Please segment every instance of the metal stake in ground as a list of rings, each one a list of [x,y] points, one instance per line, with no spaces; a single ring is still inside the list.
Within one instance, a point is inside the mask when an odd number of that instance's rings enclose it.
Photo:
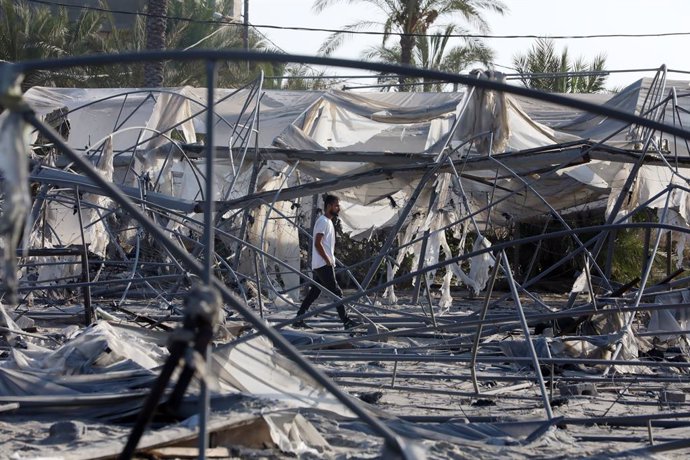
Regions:
[[[523,331],[528,349],[531,356],[532,362],[539,384],[546,413],[549,420],[553,419],[553,415],[540,366],[538,357],[534,348],[529,331],[529,327],[524,314],[516,284],[513,278],[507,256],[503,249],[501,252],[501,258],[503,265],[503,269],[510,287]]]

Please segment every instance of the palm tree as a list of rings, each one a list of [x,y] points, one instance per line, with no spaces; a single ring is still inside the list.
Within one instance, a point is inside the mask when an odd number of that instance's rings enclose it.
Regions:
[[[464,44],[447,49],[452,35],[463,33],[456,25],[450,24],[441,32],[416,37],[416,45],[413,51],[411,64],[419,68],[440,70],[452,73],[460,73],[471,65],[480,64],[487,66],[493,61],[494,55],[493,51],[480,40],[467,38]],[[394,63],[400,62],[400,45],[389,47],[379,46],[370,48],[362,54],[362,59]],[[424,84],[420,87],[425,91],[441,91],[446,84],[428,82],[424,78]],[[390,76],[381,75],[379,82],[390,81]],[[414,91],[420,85],[414,85],[409,88]]]
[[[484,33],[489,31],[489,26],[482,16],[485,11],[492,11],[502,15],[507,9],[500,0],[344,0],[348,3],[366,3],[374,6],[383,13],[387,20],[382,24],[369,21],[361,21],[344,27],[344,32],[337,32],[331,35],[322,45],[319,52],[327,55],[331,53],[341,45],[348,33],[383,26],[383,35],[382,46],[386,46],[388,39],[393,35],[398,35],[400,52],[399,63],[409,65],[413,63],[413,52],[417,44],[415,36],[420,35],[426,35],[434,23],[442,19],[458,15]],[[343,0],[315,0],[313,8],[317,13],[334,4]],[[405,80],[402,76],[399,83],[404,84]]]
[[[280,83],[280,88],[290,90],[325,90],[341,82],[340,80],[328,78],[324,78],[326,70],[318,70],[309,66],[301,64],[290,64],[285,67],[283,74],[285,78]]]
[[[552,40],[544,38],[537,40],[530,50],[525,54],[513,56],[513,64],[523,84],[527,87],[549,92],[572,93],[594,93],[604,90],[607,77],[605,73],[606,54],[599,54],[588,63],[582,56],[572,61],[566,46],[559,55]],[[532,74],[562,74],[551,76],[537,76]]]
[[[148,0],[146,23],[146,50],[163,50],[165,45],[165,37],[167,20],[168,0]],[[164,61],[146,62],[144,73],[144,87],[158,87],[162,86],[164,79]]]

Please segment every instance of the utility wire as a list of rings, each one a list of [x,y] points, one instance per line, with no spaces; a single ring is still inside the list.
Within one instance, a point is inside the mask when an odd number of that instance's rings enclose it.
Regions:
[[[298,76],[290,77],[286,76],[280,77],[272,77],[278,79],[283,79],[287,80],[294,79],[332,79],[334,84],[338,84],[348,82],[348,78],[334,76],[332,77],[328,76],[328,77],[320,75],[316,75],[312,76]],[[253,24],[249,24],[255,31],[269,43],[274,46],[277,50],[285,54],[291,54],[278,45],[266,35],[262,32],[255,26]],[[309,69],[316,74],[319,72],[316,68],[310,65],[304,66]],[[372,78],[372,76],[370,75],[360,76],[365,78]],[[351,78],[361,78],[358,75]],[[268,77],[264,76],[264,80]]]
[[[565,39],[589,39],[612,38],[652,38],[690,36],[690,32],[663,32],[658,33],[610,34],[569,35],[523,34],[504,35],[484,34],[449,34],[448,37],[455,38],[513,39],[532,39],[547,38],[556,40]],[[52,6],[61,6],[67,8],[96,11],[117,14],[151,17],[160,17],[180,21],[205,24],[230,24],[242,27],[242,23],[220,19],[216,20],[206,20],[183,17],[111,9],[93,6],[79,5],[74,5],[44,0],[24,0],[28,2]],[[391,35],[378,31],[354,31],[342,29],[321,28],[298,26],[282,26],[266,24],[255,24],[251,26],[258,29],[291,30],[295,31],[318,32],[339,33],[351,35],[367,35],[376,36]],[[415,37],[433,37],[438,34],[402,33],[396,33],[393,35]]]

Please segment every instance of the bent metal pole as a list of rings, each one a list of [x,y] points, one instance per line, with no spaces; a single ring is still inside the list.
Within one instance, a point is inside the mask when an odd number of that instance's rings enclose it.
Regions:
[[[538,358],[529,332],[529,327],[525,317],[516,284],[514,281],[506,253],[503,249],[500,254],[504,272],[512,293],[517,311],[524,334],[526,343],[531,357],[533,366],[538,380],[546,413],[549,420],[553,419],[553,414],[548,395],[546,389]]]

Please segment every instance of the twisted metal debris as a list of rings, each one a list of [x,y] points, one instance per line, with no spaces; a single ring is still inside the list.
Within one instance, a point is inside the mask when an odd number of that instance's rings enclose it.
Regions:
[[[411,458],[419,455],[407,439],[437,439],[420,425],[400,427],[349,396],[362,387],[431,395],[439,405],[458,398],[522,410],[517,419],[542,423],[523,443],[533,442],[547,427],[595,424],[631,426],[660,427],[688,426],[686,412],[637,413],[627,418],[616,409],[625,403],[645,408],[644,395],[652,391],[669,410],[686,403],[669,399],[687,380],[687,338],[688,278],[681,278],[685,239],[689,229],[687,171],[690,134],[683,124],[689,112],[680,82],[668,82],[666,67],[602,105],[506,84],[500,80],[344,60],[262,53],[196,51],[116,55],[120,62],[145,62],[164,59],[199,60],[206,64],[209,84],[204,93],[193,89],[112,91],[63,110],[52,128],[38,115],[46,88],[19,97],[10,90],[22,72],[109,63],[107,55],[2,65],[4,118],[22,119],[39,133],[31,157],[32,209],[4,197],[4,215],[31,215],[32,223],[23,230],[24,244],[37,253],[18,253],[22,274],[16,283],[9,263],[4,274],[10,306],[31,317],[38,299],[84,287],[85,322],[122,313],[164,329],[180,318],[180,300],[200,283],[220,293],[227,318],[241,318],[253,329],[228,341],[233,348],[262,334],[380,436],[395,455]],[[464,94],[412,95],[407,105],[393,95],[351,95],[334,91],[321,95],[273,94],[263,89],[261,77],[240,90],[219,90],[213,85],[217,62],[230,59],[306,63],[359,68],[465,84]],[[331,293],[327,303],[296,319],[312,319],[318,333],[296,333],[289,328],[301,287],[316,282],[300,273],[307,262],[298,249],[309,238],[320,192],[339,191],[351,207],[344,212],[344,224],[362,239],[381,231],[381,246],[367,258],[340,268],[353,286],[342,300]],[[633,228],[645,233],[637,278],[614,281],[616,236]],[[611,394],[616,397],[603,415],[582,417],[559,416],[555,388],[566,398]],[[59,127],[69,121],[71,136],[79,136],[78,113],[107,105],[119,108],[106,132],[90,133],[83,149]],[[565,123],[540,124],[521,108],[526,98],[586,112],[571,112]],[[342,303],[364,320],[368,330],[353,336],[336,332],[328,312]],[[576,263],[580,271],[563,297],[536,292],[537,283],[552,283],[557,294],[555,273]],[[423,424],[447,423],[459,415],[411,414],[400,400],[389,407],[402,420]],[[201,384],[200,452],[205,452],[209,402],[205,376]],[[570,249],[551,264],[544,262],[545,244],[565,239]],[[508,423],[505,418],[482,416],[476,404],[466,408],[458,408],[467,421]],[[10,238],[4,254],[17,254],[17,218],[1,230]],[[686,448],[687,442],[671,437],[644,452]],[[597,214],[599,225],[572,226],[571,215]],[[135,306],[160,304],[165,314],[136,316]],[[183,343],[208,360],[205,342],[196,339]],[[535,244],[534,252],[522,271],[518,250]],[[540,234],[519,236],[521,223],[544,229]],[[80,250],[84,263],[64,258],[64,249]],[[439,300],[434,299],[434,279],[445,269]],[[178,362],[177,358],[157,387],[159,397]],[[453,299],[450,288],[453,279],[468,289]],[[609,440],[576,430],[576,436],[594,443]],[[537,416],[524,408],[536,401],[545,414]],[[666,257],[665,274],[653,268],[656,258]],[[152,413],[144,413],[135,431],[140,435]],[[122,456],[132,456],[138,440],[135,435]],[[3,135],[19,141],[16,129],[3,127]],[[281,96],[285,112],[270,112]],[[206,376],[199,361],[186,367]],[[7,321],[5,332],[25,334]],[[15,302],[11,294],[17,291],[27,295]],[[412,295],[393,292],[413,286]]]

